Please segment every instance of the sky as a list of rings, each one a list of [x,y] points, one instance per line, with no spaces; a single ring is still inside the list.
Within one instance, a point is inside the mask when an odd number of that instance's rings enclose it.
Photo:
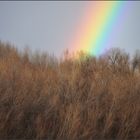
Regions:
[[[22,50],[24,48],[28,46],[31,50],[35,50],[43,52],[47,52],[59,56],[65,51],[63,50],[69,49],[71,43],[78,29],[87,10],[90,5],[94,4],[94,1],[41,1],[43,2],[35,1],[0,1],[0,40],[5,42],[9,42],[13,44],[18,48]],[[123,20],[119,22],[119,28],[114,33],[114,37],[111,38],[110,43],[111,47],[118,47],[122,49],[131,54],[132,54],[138,49],[140,49],[140,1],[125,1],[124,4],[127,10],[122,13],[126,16],[123,16]]]

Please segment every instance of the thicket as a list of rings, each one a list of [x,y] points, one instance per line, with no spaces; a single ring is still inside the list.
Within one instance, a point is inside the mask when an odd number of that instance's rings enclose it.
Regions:
[[[25,51],[20,52],[13,46],[9,44],[0,42],[0,139],[35,139],[58,140],[79,140],[114,139],[140,139],[140,53],[137,52],[131,60],[129,54],[117,48],[112,49],[97,58],[81,52],[76,58],[69,56],[68,52],[60,59],[54,57],[46,53],[42,54]]]

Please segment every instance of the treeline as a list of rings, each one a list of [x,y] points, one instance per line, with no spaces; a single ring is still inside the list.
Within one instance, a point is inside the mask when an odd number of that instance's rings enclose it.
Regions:
[[[110,50],[101,56],[97,58],[81,52],[75,57],[70,56],[68,52],[65,52],[64,56],[60,59],[57,58],[46,53],[42,54],[36,53],[32,53],[27,50],[20,52],[12,45],[0,42],[0,139],[35,139],[58,140],[79,140],[114,139],[140,139],[140,53],[137,52],[131,60],[130,57],[126,52],[116,48]]]

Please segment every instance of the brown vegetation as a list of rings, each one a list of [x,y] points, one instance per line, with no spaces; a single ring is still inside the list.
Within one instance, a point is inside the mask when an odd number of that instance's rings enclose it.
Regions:
[[[106,139],[140,139],[140,64],[140,56],[135,55],[133,60],[130,60],[129,55],[120,49],[112,49],[105,54],[98,58],[92,57],[85,54],[80,55],[79,59],[74,59],[66,54],[64,58],[59,60],[54,57],[47,54],[33,54],[27,51],[21,53],[15,48],[8,44],[0,43],[0,139],[26,139],[67,140],[83,140]]]

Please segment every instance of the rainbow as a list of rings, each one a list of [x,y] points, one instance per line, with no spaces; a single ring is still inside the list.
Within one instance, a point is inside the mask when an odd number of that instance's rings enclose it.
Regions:
[[[101,54],[108,49],[109,49],[109,42],[110,42],[113,31],[114,30],[119,30],[118,27],[116,29],[117,22],[123,20],[122,12],[124,7],[124,5],[122,1],[93,1],[95,2],[91,2],[83,17],[82,22],[81,20],[79,25],[78,23],[78,28],[77,28],[73,38],[71,42],[69,47],[68,47],[71,53],[72,52],[83,51],[91,54],[92,55],[97,56]]]

